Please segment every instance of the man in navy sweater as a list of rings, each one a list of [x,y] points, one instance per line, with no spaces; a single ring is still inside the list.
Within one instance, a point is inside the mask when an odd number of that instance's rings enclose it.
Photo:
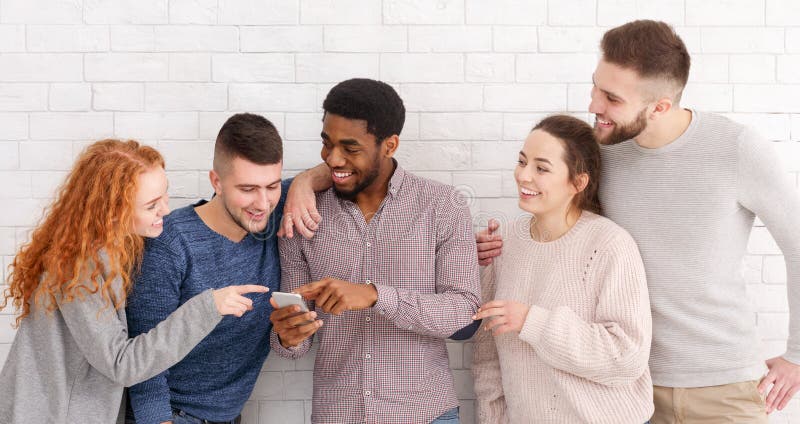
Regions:
[[[157,238],[148,240],[140,272],[127,306],[127,316],[131,337],[150,330],[186,301],[206,289],[246,284],[260,284],[277,291],[280,283],[280,267],[276,237],[286,196],[291,180],[281,182],[282,160],[282,141],[274,125],[260,115],[238,114],[231,117],[221,128],[215,144],[213,169],[209,174],[215,197],[177,210],[165,217],[163,233]],[[129,395],[137,424],[182,423],[238,423],[244,403],[250,396],[263,363],[269,352],[270,314],[272,310],[268,294],[251,294],[252,310],[239,319],[225,317],[209,335],[179,363],[165,372],[130,388]]]

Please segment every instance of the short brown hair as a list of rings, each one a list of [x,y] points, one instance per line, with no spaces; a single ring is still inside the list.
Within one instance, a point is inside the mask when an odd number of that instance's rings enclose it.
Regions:
[[[671,26],[661,21],[645,20],[635,20],[605,32],[600,45],[603,58],[607,62],[636,71],[643,78],[663,79],[674,83],[678,89],[676,101],[680,99],[680,95],[688,80],[690,65],[690,56],[684,43]]]
[[[553,115],[547,117],[538,123],[532,130],[542,130],[561,141],[565,151],[563,159],[568,168],[570,181],[575,185],[578,176],[585,173],[590,178],[584,190],[577,194],[573,200],[573,205],[579,209],[601,214],[602,210],[599,198],[599,183],[601,168],[601,156],[600,149],[591,126],[579,119],[568,115]]]
[[[219,173],[234,157],[239,157],[256,164],[263,165],[269,165],[281,162],[283,153],[281,137],[273,124],[262,116],[249,113],[240,113],[232,116],[225,122],[219,132],[215,143],[214,156],[214,169]]]

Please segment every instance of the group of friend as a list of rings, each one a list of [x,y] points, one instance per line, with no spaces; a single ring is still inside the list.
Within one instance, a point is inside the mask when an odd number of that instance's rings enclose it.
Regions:
[[[595,116],[594,128],[569,115],[552,115],[535,124],[521,147],[514,172],[523,218],[497,222],[475,235],[468,205],[453,187],[413,175],[395,159],[405,118],[403,102],[391,85],[368,79],[350,79],[333,87],[323,102],[321,164],[290,179],[282,179],[283,142],[274,125],[261,116],[245,113],[232,115],[218,132],[210,177],[214,197],[170,212],[164,159],[154,148],[131,141],[105,140],[94,143],[80,155],[42,220],[12,262],[5,302],[16,309],[18,330],[0,378],[0,423],[238,423],[269,352],[297,360],[317,345],[313,379],[312,423],[459,423],[459,408],[445,340],[475,339],[471,362],[478,423],[768,423],[768,414],[787,405],[800,386],[800,198],[770,144],[749,129],[722,116],[679,107],[690,69],[690,55],[672,28],[661,21],[633,21],[604,33],[588,111]],[[761,355],[756,324],[739,270],[756,214],[771,232],[786,259],[790,330],[785,354],[765,361]],[[309,303],[307,313],[297,305],[280,307],[267,291],[295,292]]]

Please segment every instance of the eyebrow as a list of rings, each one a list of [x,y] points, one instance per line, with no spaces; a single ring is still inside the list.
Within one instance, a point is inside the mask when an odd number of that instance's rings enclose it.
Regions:
[[[543,162],[552,165],[552,162],[545,158],[541,158],[537,157],[538,158],[534,158],[534,161]],[[525,158],[527,159],[527,158],[526,154],[522,151],[520,151],[519,154]]]
[[[238,184],[234,186],[237,188],[257,188],[261,187],[257,184]],[[282,181],[281,178],[278,179],[266,185],[268,187],[279,183]]]
[[[625,100],[623,97],[612,92],[598,87],[595,81],[595,76],[596,75],[592,74],[592,82],[594,86],[604,93],[608,95],[619,99],[623,101]]]
[[[362,145],[355,139],[349,138],[347,139],[343,139],[339,140],[339,143],[344,145],[351,146],[358,146]],[[323,132],[320,133],[321,138],[322,138],[327,141],[331,141],[330,136],[323,131]]]
[[[143,204],[146,206],[154,203],[159,200],[163,198],[163,195],[161,195]],[[169,189],[169,182],[167,182],[167,192]]]
[[[159,196],[149,201],[144,204],[146,206],[154,203],[161,199],[164,196]]]

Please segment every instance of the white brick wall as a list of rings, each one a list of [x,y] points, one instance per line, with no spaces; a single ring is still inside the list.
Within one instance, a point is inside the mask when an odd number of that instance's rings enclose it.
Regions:
[[[297,23],[299,13],[298,8],[298,0],[248,0],[244,1],[240,0],[220,0],[218,3],[218,9],[217,23],[221,24],[242,25],[269,25],[292,24]],[[210,23],[215,23],[212,18]]]
[[[344,25],[340,26],[332,25],[325,28],[324,39],[325,50],[331,52],[406,52],[408,43],[408,29],[402,26],[358,25]],[[301,27],[296,30],[299,34],[309,34],[309,28]]]
[[[406,167],[425,176],[455,185],[476,198],[470,203],[478,224],[490,216],[518,214],[511,170],[522,139],[533,124],[547,114],[566,110],[585,120],[600,35],[608,28],[636,18],[662,19],[676,26],[693,55],[693,67],[684,102],[688,106],[721,112],[756,129],[775,142],[796,182],[800,168],[800,5],[795,0],[370,0],[0,0],[0,177],[7,187],[0,195],[0,261],[3,277],[17,247],[22,244],[77,154],[89,141],[105,137],[134,138],[158,147],[166,157],[173,205],[183,205],[210,192],[207,175],[217,129],[232,112],[260,112],[274,122],[285,139],[287,176],[318,162],[321,101],[334,82],[361,75],[387,81],[400,91],[409,112],[398,157]],[[781,353],[787,331],[786,276],[782,254],[763,225],[755,227],[742,268],[767,354]],[[296,362],[270,357],[244,412],[245,423],[308,423],[310,408],[312,356]],[[448,347],[466,422],[472,422],[474,411],[469,368],[472,350],[471,343],[449,343]],[[10,311],[0,311],[0,363],[5,360],[13,335]],[[772,423],[800,422],[800,401],[794,400],[786,411],[773,415]]]

